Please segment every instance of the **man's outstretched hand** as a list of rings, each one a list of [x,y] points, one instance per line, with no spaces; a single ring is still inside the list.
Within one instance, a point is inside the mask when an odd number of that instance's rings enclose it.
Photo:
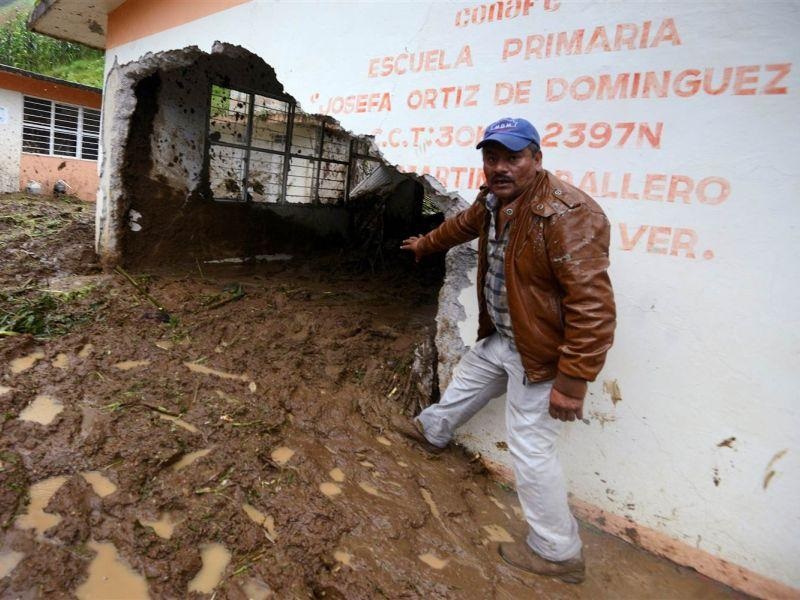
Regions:
[[[581,420],[583,416],[582,410],[583,406],[583,399],[574,398],[566,395],[552,387],[550,395],[549,413],[552,418],[567,421]]]
[[[419,262],[422,257],[422,255],[419,250],[419,243],[422,239],[423,236],[411,236],[403,241],[401,245],[401,249],[410,251],[414,253],[416,263]]]

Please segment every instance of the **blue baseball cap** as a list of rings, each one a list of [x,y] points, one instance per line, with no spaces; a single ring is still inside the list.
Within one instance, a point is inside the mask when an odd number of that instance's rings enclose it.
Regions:
[[[532,143],[540,147],[540,135],[533,125],[527,120],[520,118],[514,118],[506,117],[493,123],[486,128],[482,141],[475,147],[479,149],[490,142],[496,142],[515,152],[520,151]]]

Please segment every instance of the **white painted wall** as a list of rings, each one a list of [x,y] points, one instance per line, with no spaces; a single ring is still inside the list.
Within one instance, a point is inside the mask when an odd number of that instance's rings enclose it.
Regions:
[[[612,221],[612,273],[619,309],[618,339],[599,382],[589,388],[588,423],[568,426],[560,446],[571,489],[577,497],[779,581],[800,588],[800,442],[796,380],[800,347],[800,285],[795,261],[800,247],[800,208],[797,202],[798,60],[800,56],[800,4],[792,2],[534,2],[527,17],[456,27],[458,11],[479,3],[294,3],[260,0],[108,51],[107,65],[134,60],[146,52],[196,45],[208,51],[215,40],[240,44],[265,58],[305,111],[323,111],[332,98],[371,93],[375,110],[389,93],[392,110],[334,113],[354,133],[375,133],[388,159],[405,167],[438,172],[446,187],[472,199],[468,168],[480,166],[468,133],[504,115],[526,116],[547,133],[547,123],[646,123],[662,130],[658,147],[636,143],[637,135],[618,148],[623,129],[615,128],[611,143],[596,149],[565,132],[556,147],[545,147],[545,166],[568,172],[600,201]],[[674,23],[672,37],[654,47],[524,59],[521,54],[502,59],[505,40],[521,39],[523,55],[527,36],[585,29],[585,46],[598,26],[605,26],[611,48],[618,23],[639,42],[647,26],[651,43],[663,23]],[[689,68],[688,79],[662,97],[617,99],[547,99],[549,79],[670,70],[674,78]],[[468,44],[472,66],[371,78],[370,59],[439,49],[450,66]],[[503,437],[502,400],[497,400],[466,429],[467,441],[491,457],[507,463],[508,456],[494,446]],[[479,86],[472,106],[411,110],[408,101],[427,88]],[[495,104],[495,84],[530,80],[530,93],[517,104]],[[713,67],[713,87],[722,81],[725,67],[732,67],[728,89],[720,94],[692,93],[692,82]],[[664,201],[673,174],[675,186],[707,184],[705,197]],[[623,398],[615,407],[601,383],[616,380]],[[465,145],[447,144],[447,126],[461,132]],[[474,321],[463,327],[467,343],[474,341]],[[693,257],[679,242],[693,242]],[[596,172],[596,189],[584,173]],[[422,132],[415,147],[412,128]],[[720,203],[721,184],[730,190]],[[730,448],[717,445],[735,436]]]
[[[20,191],[20,159],[22,140],[22,115],[23,97],[21,93],[0,88],[0,193]]]

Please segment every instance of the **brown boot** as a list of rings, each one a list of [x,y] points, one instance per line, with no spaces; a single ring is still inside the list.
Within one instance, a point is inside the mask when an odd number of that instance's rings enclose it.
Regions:
[[[432,454],[440,454],[444,449],[429,442],[425,436],[422,426],[417,419],[411,419],[401,415],[393,415],[391,419],[391,426],[393,430],[408,439],[414,442],[426,451]]]
[[[512,566],[530,573],[557,578],[563,582],[575,584],[582,583],[585,578],[585,563],[581,553],[578,557],[562,561],[550,561],[540,556],[531,549],[526,542],[501,543],[498,550],[501,557],[505,562]]]

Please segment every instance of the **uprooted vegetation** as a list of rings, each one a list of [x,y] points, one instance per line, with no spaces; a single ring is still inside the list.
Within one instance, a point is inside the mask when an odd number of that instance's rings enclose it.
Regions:
[[[385,428],[389,416],[431,400],[431,377],[416,366],[433,360],[421,350],[429,343],[440,272],[390,255],[375,272],[356,254],[325,252],[243,264],[198,262],[182,268],[100,274],[92,259],[90,218],[83,205],[13,195],[0,198],[4,261],[0,270],[0,289],[32,302],[45,290],[76,295],[44,310],[51,323],[70,306],[89,311],[90,318],[72,320],[69,327],[0,337],[0,448],[0,570],[0,597],[62,596],[107,597],[119,588],[160,597],[293,598],[421,598],[630,597],[668,585],[690,597],[723,596],[720,588],[587,529],[592,561],[588,582],[578,591],[549,580],[519,575],[496,557],[496,541],[525,535],[514,496],[487,477],[478,459],[458,447],[430,458]],[[57,227],[43,226],[51,217],[59,220]]]

